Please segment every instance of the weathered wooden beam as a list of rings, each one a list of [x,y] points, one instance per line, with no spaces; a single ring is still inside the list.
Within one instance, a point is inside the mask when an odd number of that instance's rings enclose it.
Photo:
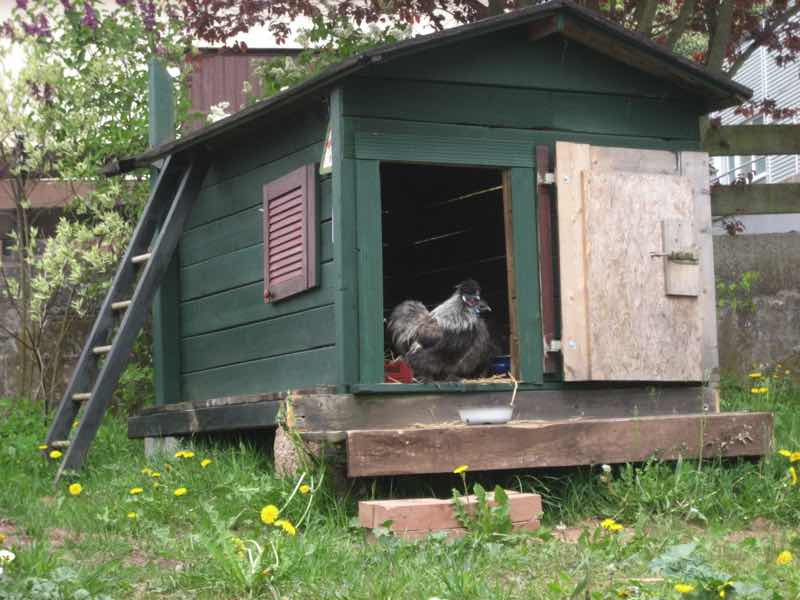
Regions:
[[[712,216],[719,216],[757,214],[792,213],[800,212],[800,183],[781,183],[777,184],[762,184],[715,186],[711,188]]]
[[[292,396],[291,425],[301,432],[330,432],[366,429],[410,428],[419,425],[434,425],[460,422],[459,409],[468,408],[508,406],[512,396],[512,389],[505,391],[486,391],[471,393],[361,394],[356,395],[334,394],[310,394]],[[675,386],[649,387],[642,386],[612,389],[520,390],[516,394],[513,418],[517,420],[554,420],[581,417],[627,417],[684,413],[700,413],[707,409],[713,411],[716,406],[712,388],[697,386],[679,387]]]
[[[351,477],[451,472],[457,465],[466,464],[474,471],[642,462],[652,456],[662,459],[750,456],[762,456],[770,451],[773,421],[771,413],[719,413],[712,414],[664,416],[615,419],[596,419],[499,425],[439,427],[375,431],[349,431],[347,439],[348,473]]]
[[[703,150],[711,155],[718,156],[741,155],[767,155],[800,154],[800,125],[733,125],[735,126],[707,127],[702,132],[702,142]]]

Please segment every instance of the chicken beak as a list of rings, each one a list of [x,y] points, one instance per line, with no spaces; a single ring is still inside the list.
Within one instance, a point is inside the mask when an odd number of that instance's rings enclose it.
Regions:
[[[492,310],[488,303],[485,300],[481,299],[478,305],[477,309],[479,313],[486,312],[491,312]]]

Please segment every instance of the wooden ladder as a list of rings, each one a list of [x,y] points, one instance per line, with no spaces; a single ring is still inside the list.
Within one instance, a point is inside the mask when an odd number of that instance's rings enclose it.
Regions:
[[[208,166],[208,157],[204,152],[181,164],[171,155],[164,161],[149,199],[107,293],[46,437],[47,452],[57,449],[64,453],[56,477],[56,483],[65,472],[78,470],[83,466],[89,448],[98,430],[120,376],[128,360],[135,340],[146,318],[148,310],[175,251]],[[78,427],[73,427],[74,420],[80,416]]]

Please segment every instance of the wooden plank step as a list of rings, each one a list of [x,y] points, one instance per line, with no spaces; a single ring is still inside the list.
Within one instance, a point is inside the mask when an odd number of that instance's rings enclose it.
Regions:
[[[146,262],[152,257],[152,253],[148,252],[149,253],[145,253],[138,255],[136,255],[131,258],[131,262],[134,264],[138,264]]]
[[[81,402],[89,400],[91,397],[91,393],[85,392],[81,393],[76,393],[72,394],[72,399],[75,401]]]
[[[116,311],[119,310],[123,310],[127,309],[130,305],[131,304],[131,300],[123,300],[125,301],[120,301],[112,303],[111,308]]]
[[[93,351],[94,354],[103,354],[107,353],[111,351],[112,347],[111,345],[104,345],[102,346],[98,346],[94,347],[92,351]]]
[[[356,430],[347,432],[348,475],[352,477],[451,472],[457,465],[468,464],[471,471],[552,467],[641,462],[653,456],[662,459],[750,456],[762,456],[770,451],[773,426],[772,413],[715,413],[702,414],[606,419],[578,419],[566,421],[513,422],[505,425],[441,426],[388,430]]]

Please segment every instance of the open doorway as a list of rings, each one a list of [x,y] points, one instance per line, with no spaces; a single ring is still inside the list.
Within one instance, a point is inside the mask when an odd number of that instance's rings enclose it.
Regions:
[[[481,297],[488,302],[492,311],[483,315],[499,353],[494,365],[493,373],[504,373],[511,369],[510,358],[511,321],[510,317],[506,238],[504,215],[502,170],[496,169],[392,163],[382,163],[380,173],[382,208],[383,269],[383,317],[388,318],[395,306],[408,299],[420,301],[430,310],[448,298],[458,283],[471,277],[481,285]],[[388,353],[392,342],[386,334],[385,345]]]

